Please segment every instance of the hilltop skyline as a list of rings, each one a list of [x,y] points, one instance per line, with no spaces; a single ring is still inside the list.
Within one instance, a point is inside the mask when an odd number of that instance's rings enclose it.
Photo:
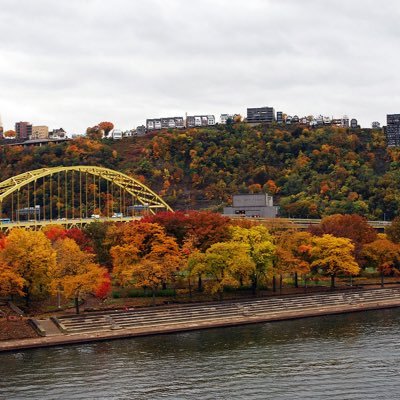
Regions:
[[[214,114],[218,118],[221,113],[239,113],[245,116],[247,107],[270,106],[292,115],[322,114],[339,117],[345,114],[358,119],[362,126],[369,127],[374,119],[384,124],[386,114],[400,111],[399,82],[397,78],[398,55],[393,52],[400,29],[397,24],[400,6],[396,1],[387,1],[377,8],[376,2],[332,0],[324,2],[309,0],[300,3],[292,0],[280,1],[197,1],[196,7],[181,0],[143,2],[120,0],[112,4],[94,0],[57,3],[47,0],[18,2],[1,0],[2,12],[0,16],[0,32],[2,39],[0,73],[0,111],[5,129],[12,129],[16,121],[25,120],[55,128],[61,126],[70,133],[83,133],[87,128],[103,120],[112,121],[117,128],[128,129],[144,123],[146,118],[191,114]]]

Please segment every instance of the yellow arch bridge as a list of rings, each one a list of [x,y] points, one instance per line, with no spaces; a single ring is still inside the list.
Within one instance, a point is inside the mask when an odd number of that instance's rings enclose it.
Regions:
[[[50,168],[44,168],[31,171],[12,177],[0,183],[0,229],[8,230],[15,226],[28,227],[38,227],[55,223],[69,226],[82,226],[95,220],[99,221],[118,220],[125,221],[134,219],[148,213],[154,214],[158,211],[172,211],[171,207],[159,196],[140,181],[120,172],[105,168],[93,166],[62,166]]]

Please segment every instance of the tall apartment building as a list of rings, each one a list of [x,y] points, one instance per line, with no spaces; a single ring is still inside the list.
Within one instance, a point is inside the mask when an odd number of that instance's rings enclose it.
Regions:
[[[33,126],[32,128],[32,132],[30,138],[31,139],[48,139],[49,137],[49,130],[47,126]]]
[[[400,146],[400,114],[388,114],[387,117],[387,126],[385,131],[386,133],[387,142],[388,146]]]
[[[252,123],[271,123],[275,121],[275,113],[274,108],[270,107],[260,107],[258,108],[247,108],[247,122]]]
[[[191,127],[211,126],[215,125],[215,116],[213,115],[198,115],[194,116],[187,116],[186,119],[186,127],[193,128]]]
[[[28,122],[25,122],[22,121],[15,123],[16,140],[17,139],[23,140],[27,140],[31,137],[32,133],[32,124]]]
[[[184,121],[183,117],[166,117],[168,118],[163,118],[147,119],[146,122],[146,126],[147,130],[151,131],[152,130],[156,130],[172,128],[184,128]]]

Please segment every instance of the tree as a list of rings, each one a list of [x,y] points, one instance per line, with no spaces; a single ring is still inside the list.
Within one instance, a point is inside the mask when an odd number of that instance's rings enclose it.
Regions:
[[[230,219],[219,214],[208,211],[190,211],[186,213],[178,211],[176,212],[163,212],[143,218],[143,222],[157,223],[165,228],[167,234],[175,237],[181,247],[187,236],[191,236],[196,247],[202,251],[204,251],[214,243],[221,242],[229,239],[229,229]]]
[[[206,251],[204,257],[197,257],[196,262],[193,258],[190,260],[195,262],[195,270],[199,267],[208,278],[206,289],[213,294],[217,294],[222,301],[224,287],[229,286],[237,287],[242,283],[250,282],[249,277],[255,275],[255,264],[249,255],[249,247],[246,243],[228,242],[222,243],[215,243]]]
[[[395,217],[392,221],[390,225],[385,229],[385,233],[387,234],[388,239],[395,243],[400,243],[400,217]]]
[[[175,237],[179,245],[182,246],[188,233],[189,227],[189,220],[188,215],[181,211],[176,211],[174,212],[168,211],[164,212],[160,212],[156,214],[152,215],[145,216],[142,220],[142,222],[156,223],[162,226],[165,230],[168,235]]]
[[[32,295],[41,294],[47,290],[49,283],[48,273],[56,266],[56,254],[52,247],[50,242],[46,237],[44,233],[40,231],[29,231],[17,228],[11,231],[6,240],[4,248],[0,253],[0,260],[11,268],[17,274],[24,279],[24,286],[23,291],[28,305]]]
[[[52,224],[45,226],[42,231],[51,242],[54,243],[59,239],[63,239],[67,237],[67,230],[61,225]]]
[[[113,260],[113,275],[122,286],[132,285],[136,287],[151,288],[154,298],[157,288],[161,285],[165,286],[169,282],[173,281],[176,272],[179,271],[181,264],[181,254],[178,246],[174,238],[167,235],[161,226],[157,224],[139,221],[120,226],[111,235],[115,243],[117,237],[119,245],[114,245],[111,249],[111,253]]]
[[[336,214],[323,218],[319,226],[310,226],[310,232],[315,235],[320,236],[328,234],[338,237],[350,238],[355,247],[355,256],[358,262],[362,261],[360,253],[364,244],[372,242],[376,239],[377,235],[376,231],[369,225],[367,219],[356,214],[348,215]]]
[[[246,244],[248,247],[248,253],[255,266],[255,268],[250,278],[254,295],[258,288],[260,279],[266,276],[268,269],[272,267],[274,257],[276,248],[272,242],[272,238],[268,231],[268,229],[261,225],[257,225],[249,228],[244,228],[237,226],[231,228],[232,236],[232,241]]]
[[[294,281],[295,287],[298,287],[298,276],[299,274],[304,276],[310,272],[310,256],[312,236],[309,232],[295,231],[287,231],[278,236],[278,259],[280,264],[284,264],[286,267],[286,271],[294,275]]]
[[[4,137],[7,138],[15,138],[16,136],[16,132],[13,130],[8,130],[4,132]]]
[[[105,300],[111,291],[112,287],[111,277],[109,273],[105,272],[103,275],[103,280],[101,284],[97,287],[95,294],[96,297]]]
[[[107,240],[108,231],[111,225],[107,223],[97,222],[93,222],[85,226],[83,230],[84,235],[91,241],[87,243],[87,246],[93,249],[96,256],[96,261],[102,265],[111,265],[112,262],[110,252],[110,245]]]
[[[102,138],[103,132],[99,127],[98,125],[95,126],[86,128],[86,134],[88,138],[94,141],[100,140]]]
[[[25,280],[16,272],[8,265],[3,262],[0,262],[0,297],[6,297],[10,296],[17,295],[23,296],[24,294],[23,289],[25,284]]]
[[[107,137],[108,135],[114,127],[114,124],[110,122],[108,122],[104,121],[106,122],[101,122],[98,124],[98,128],[103,131],[104,131],[105,136]]]
[[[315,237],[313,240],[313,246],[311,250],[312,259],[311,268],[331,277],[331,288],[335,288],[335,277],[340,273],[355,275],[359,274],[360,268],[354,258],[354,246],[348,238],[335,237],[335,236],[329,234],[325,234],[321,237]]]
[[[384,287],[384,276],[394,272],[399,272],[397,266],[400,259],[400,244],[393,242],[383,237],[379,237],[378,239],[371,243],[366,244],[362,250],[362,254],[367,260],[376,270],[380,272],[381,280],[381,286]]]
[[[62,292],[66,298],[74,299],[76,311],[79,315],[79,301],[89,293],[93,293],[97,291],[100,286],[107,280],[106,270],[93,262],[93,255],[83,252],[78,245],[73,239],[68,238],[57,241],[54,245],[57,257],[57,263],[50,270],[51,282],[51,286],[53,293]]]
[[[188,211],[188,233],[194,238],[196,247],[201,251],[206,251],[212,244],[229,240],[230,234],[229,229],[230,223],[230,219],[219,214],[208,211]]]

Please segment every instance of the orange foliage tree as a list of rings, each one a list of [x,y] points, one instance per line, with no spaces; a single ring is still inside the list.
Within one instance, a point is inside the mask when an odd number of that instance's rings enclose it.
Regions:
[[[103,131],[104,131],[105,136],[107,137],[108,135],[114,127],[114,124],[112,122],[104,121],[105,122],[101,122],[98,124],[98,128]]]
[[[379,272],[381,277],[381,286],[384,287],[384,276],[393,273],[399,273],[398,264],[400,260],[400,244],[393,242],[384,237],[378,237],[378,239],[372,242],[365,245],[363,249],[361,254],[366,258],[367,262]]]
[[[69,238],[63,240],[59,240],[53,245],[56,252],[57,262],[49,271],[51,279],[51,288],[53,293],[62,292],[66,298],[74,299],[77,314],[79,314],[79,301],[85,297],[88,293],[95,293],[98,288],[103,284],[106,279],[106,270],[93,262],[93,255],[83,252],[75,241]]]
[[[160,225],[141,221],[137,222],[121,225],[109,233],[114,243],[120,243],[111,247],[111,253],[113,260],[113,274],[119,284],[123,286],[131,285],[135,287],[150,288],[154,298],[157,288],[161,285],[165,287],[167,283],[172,282],[176,273],[180,270],[182,260],[181,253],[175,239],[167,235],[164,230]]]

